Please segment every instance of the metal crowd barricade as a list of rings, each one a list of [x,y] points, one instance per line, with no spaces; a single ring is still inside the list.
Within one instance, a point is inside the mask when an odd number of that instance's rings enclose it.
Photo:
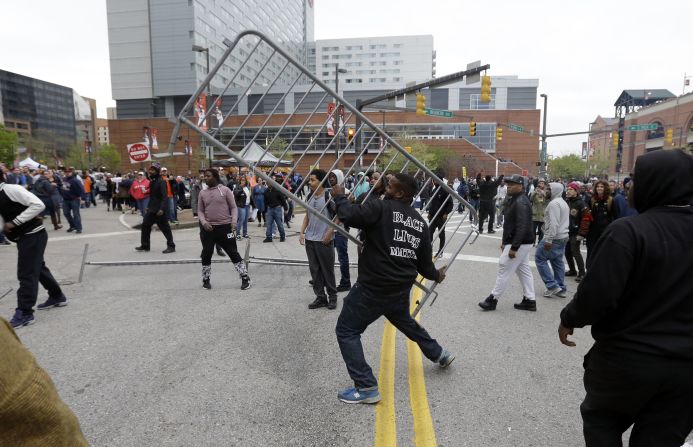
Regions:
[[[419,194],[433,181],[437,185],[431,197],[442,188],[448,195],[446,201],[457,201],[465,206],[474,222],[478,221],[475,209],[432,171],[408,152],[392,137],[298,62],[279,45],[260,32],[248,30],[239,34],[233,41],[225,40],[226,50],[179,113],[171,137],[168,153],[173,153],[182,125],[186,125],[215,148],[225,153],[239,165],[249,168],[256,176],[305,208],[311,215],[329,225],[360,246],[360,240],[280,184],[259,168],[259,161],[265,158],[276,140],[292,120],[302,123],[295,135],[284,149],[279,160],[292,150],[300,154],[294,167],[309,154],[318,156],[316,164],[334,152],[336,157],[326,173],[341,165],[346,170],[345,177],[363,171],[364,156],[367,152],[373,158],[365,169],[388,173],[395,158],[404,157],[405,163],[399,172],[410,172],[412,166],[416,171],[415,176],[422,179]],[[270,142],[266,143],[261,159],[251,164],[231,149],[243,130],[256,128],[249,124],[253,115],[274,86],[282,93],[281,98],[254,133],[252,140],[258,139],[263,130],[275,132]],[[446,265],[448,272],[465,244],[475,242],[478,233],[475,227],[460,233],[461,221],[445,244],[451,255]],[[239,107],[244,97],[249,97],[252,89],[259,87],[264,91],[234,131],[226,133],[223,124]],[[318,127],[317,136],[327,132],[331,138],[322,149],[317,142],[318,138],[311,138],[309,144],[300,146],[297,139],[309,128]],[[197,123],[189,118],[202,102],[198,100],[208,90],[217,96],[204,111],[197,109],[198,117],[204,115]],[[426,293],[418,304],[415,314],[432,295],[435,301],[437,282],[427,287],[418,281],[415,283]],[[352,117],[359,124],[350,140],[340,149],[341,137]],[[321,98],[308,114],[298,112],[309,94],[322,94]],[[235,102],[226,113],[221,113],[217,101],[229,93],[237,95]],[[340,116],[339,107],[335,107],[329,116],[321,107],[331,98],[344,107],[344,118]],[[217,128],[204,129],[201,123],[213,113],[219,122]],[[231,64],[242,61],[229,80],[220,74]],[[267,125],[275,115],[288,115],[279,128]],[[299,100],[292,108],[286,106],[285,101],[290,93],[295,93]],[[224,87],[212,92],[213,81],[221,80]],[[344,166],[346,154],[355,159],[350,166]],[[298,188],[304,188],[308,178],[307,174]],[[278,112],[281,103],[290,110]],[[442,209],[430,211],[436,218]],[[437,231],[432,237],[434,244],[438,235]],[[278,168],[278,160],[270,172]],[[251,79],[244,75],[254,73]],[[334,130],[333,135],[329,134],[330,127]],[[454,213],[450,212],[446,224]],[[264,262],[273,263],[268,257]],[[328,181],[326,176],[321,185]]]

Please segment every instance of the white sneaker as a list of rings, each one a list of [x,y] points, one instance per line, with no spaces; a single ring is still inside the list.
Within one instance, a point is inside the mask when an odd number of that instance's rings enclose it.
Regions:
[[[543,296],[548,298],[561,292],[561,289],[558,287],[551,289],[544,290]]]

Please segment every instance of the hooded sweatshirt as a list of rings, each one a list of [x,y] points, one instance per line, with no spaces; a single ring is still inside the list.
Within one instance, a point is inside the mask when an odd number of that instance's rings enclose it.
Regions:
[[[545,242],[551,243],[555,240],[567,239],[569,235],[569,230],[568,232],[570,211],[567,202],[562,198],[563,190],[564,189],[562,183],[549,183],[551,194],[551,200],[544,210],[544,222],[543,229]]]
[[[637,159],[634,174],[634,203],[639,215],[615,220],[605,231],[590,255],[591,265],[574,298],[561,312],[561,321],[564,326],[573,328],[591,325],[596,349],[609,353],[635,353],[689,361],[693,361],[693,282],[689,279],[693,268],[693,206],[693,157],[679,150],[667,150],[644,154]]]

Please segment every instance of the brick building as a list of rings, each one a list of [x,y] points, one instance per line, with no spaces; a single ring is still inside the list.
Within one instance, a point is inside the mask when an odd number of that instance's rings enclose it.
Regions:
[[[486,173],[495,173],[497,159],[499,173],[521,173],[524,169],[531,175],[537,175],[538,143],[540,110],[491,110],[465,110],[457,113],[450,119],[417,115],[413,112],[387,111],[364,113],[371,121],[384,127],[385,131],[393,137],[403,136],[423,140],[428,146],[447,148],[460,155],[469,175],[473,175],[482,170]],[[202,152],[200,136],[183,126],[179,141],[174,150],[178,155],[171,158],[166,155],[173,125],[167,118],[109,120],[108,125],[110,142],[121,150],[123,171],[132,169],[126,150],[126,144],[143,141],[144,127],[157,128],[159,150],[152,150],[154,158],[178,174],[185,174],[189,170],[194,172],[206,163],[205,156]],[[229,148],[236,151],[241,150],[251,139],[263,146],[274,137],[274,132],[286,121],[287,115],[281,114],[273,115],[256,138],[255,134],[268,115],[251,115],[247,123],[239,130],[246,116],[233,115],[226,119],[222,141],[227,141],[238,131],[238,135]],[[320,155],[328,140],[327,135],[317,133],[325,118],[324,114],[315,114],[295,140],[292,152],[298,172],[305,175]],[[495,128],[500,124],[504,129],[502,141],[495,141],[495,147],[493,152],[480,148],[469,136],[469,121],[476,121],[478,130],[483,124],[490,129],[495,140]],[[292,140],[309,115],[297,113],[289,121],[281,136],[287,142]],[[334,162],[334,154],[329,152],[319,164],[329,166]],[[193,149],[192,156],[184,155],[184,139],[189,140]],[[344,158],[345,165],[351,165],[356,157],[352,149]],[[507,128],[508,122],[525,128],[523,133],[515,132]],[[216,151],[214,159],[224,159],[228,158],[222,151]],[[373,154],[368,154],[363,163],[367,166],[372,159]],[[314,140],[313,145],[306,153],[305,149]],[[460,175],[462,165],[457,172],[448,175]],[[353,126],[353,121],[346,124]]]

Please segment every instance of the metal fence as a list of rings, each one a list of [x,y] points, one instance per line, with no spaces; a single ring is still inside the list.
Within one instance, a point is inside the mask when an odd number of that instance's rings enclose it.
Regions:
[[[452,229],[444,247],[436,258],[440,259],[445,252],[450,254],[447,264],[448,272],[460,252],[467,243],[473,243],[478,235],[476,228],[460,229],[468,216],[474,222],[478,222],[476,210],[438,176],[408,152],[394,139],[297,61],[277,44],[259,32],[248,30],[240,33],[234,41],[226,40],[227,49],[178,115],[168,151],[172,154],[183,124],[202,136],[208,144],[225,153],[239,165],[247,167],[257,176],[305,208],[312,218],[320,219],[360,246],[361,240],[309,205],[302,199],[272,178],[271,172],[277,169],[282,158],[293,152],[300,155],[294,162],[297,166],[309,152],[318,156],[316,164],[329,159],[325,155],[336,155],[326,173],[338,167],[344,171],[345,177],[366,171],[390,172],[396,158],[404,160],[399,172],[414,172],[414,176],[421,179],[419,195],[424,189],[431,190],[431,198],[442,189],[447,193],[446,202],[451,201],[464,205],[465,211],[460,222]],[[260,159],[252,162],[243,159],[239,153],[230,149],[242,131],[246,134],[250,127],[256,130],[254,139],[268,130],[272,121],[271,131],[275,133],[271,141],[257,141],[265,148]],[[259,166],[260,162],[269,158],[269,149],[290,122],[295,129],[297,120],[302,124],[267,175]],[[229,132],[224,130],[223,124],[234,111],[238,114],[241,101],[259,88],[263,93],[250,104],[240,126]],[[317,147],[314,141],[298,146],[295,141],[310,122],[314,132],[316,119],[319,124],[318,134],[329,136]],[[274,96],[270,103],[275,105],[259,126],[247,124],[271,90]],[[214,99],[205,97],[208,90],[217,98],[235,98],[234,104],[223,113]],[[415,312],[431,297],[438,294],[434,291],[436,283],[428,287],[418,281],[417,286],[424,290],[425,294]],[[421,211],[428,212],[434,221],[444,209],[429,210],[430,200]],[[292,111],[286,114],[285,103],[291,94],[294,100]],[[334,100],[335,105],[329,113],[323,109],[325,102]],[[349,138],[344,137],[349,122],[360,123],[349,131]],[[228,71],[228,66],[234,66],[230,79],[219,73]],[[207,126],[209,116],[214,116],[218,126]],[[456,212],[448,213],[443,232]],[[298,188],[303,189],[309,179],[307,174]],[[349,166],[346,162],[346,154],[355,160]],[[224,85],[215,92],[211,87],[214,79],[214,86]],[[364,157],[368,152],[370,163],[364,163]],[[306,108],[305,103],[310,94],[310,107]],[[199,107],[208,100],[208,105],[203,110]],[[437,230],[432,238],[434,243],[438,236]],[[359,183],[365,181],[366,176],[360,176]],[[283,123],[277,129],[277,119]],[[276,91],[283,95],[277,100]],[[367,194],[374,193],[371,187]],[[287,117],[274,119],[279,115]],[[327,181],[326,176],[321,185]]]

